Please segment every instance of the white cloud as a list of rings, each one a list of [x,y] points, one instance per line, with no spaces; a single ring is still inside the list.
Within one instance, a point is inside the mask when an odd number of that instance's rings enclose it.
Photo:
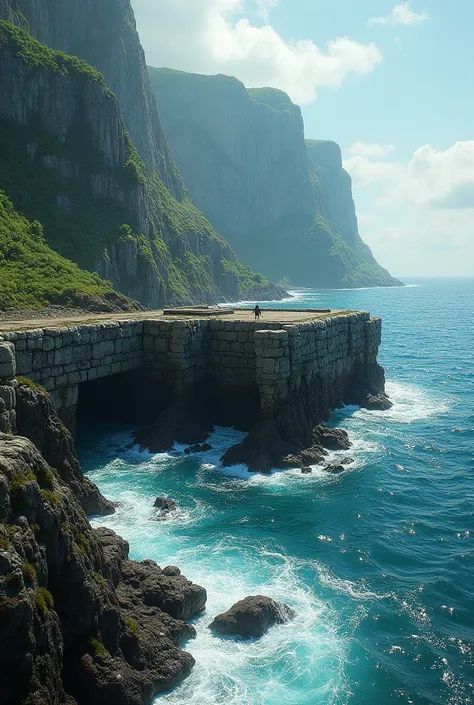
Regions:
[[[269,21],[271,9],[278,5],[278,0],[256,0],[257,11],[257,15],[263,20],[267,23]]]
[[[358,141],[349,147],[346,151],[353,156],[358,156],[369,157],[369,158],[385,156],[389,154],[395,150],[395,145],[391,144],[384,145],[373,143],[367,143],[360,141]]]
[[[402,190],[406,198],[417,204],[442,209],[474,209],[474,141],[462,141],[457,143],[445,150],[438,150],[426,145],[416,150],[408,167],[406,176],[402,185]]]
[[[290,41],[285,39],[270,25],[256,26],[245,16],[243,0],[144,0],[132,0],[141,39],[146,51],[148,63],[155,66],[168,66],[187,71],[207,73],[227,73],[237,77],[249,86],[272,86],[286,91],[297,103],[310,103],[316,99],[318,88],[323,86],[338,87],[351,77],[371,73],[382,59],[382,53],[374,43],[364,44],[345,37],[332,40],[322,49],[312,41],[305,39]],[[264,0],[253,6],[262,11],[269,10],[275,3],[271,0]]]
[[[384,160],[376,160],[366,156],[358,155],[344,160],[344,167],[350,174],[355,183],[365,185],[383,182],[399,182],[401,166],[395,162]]]
[[[401,2],[392,9],[388,16],[369,18],[368,23],[369,26],[380,25],[414,25],[430,19],[426,11],[417,12],[412,10],[409,2]]]
[[[382,159],[376,154],[369,156],[356,155],[345,161],[345,166],[353,177],[356,201],[363,204],[364,215],[360,220],[361,233],[376,255],[392,272],[408,275],[455,275],[474,276],[474,141],[459,142],[444,150],[425,145],[416,150],[408,162],[399,162]],[[359,151],[364,152],[364,143]]]

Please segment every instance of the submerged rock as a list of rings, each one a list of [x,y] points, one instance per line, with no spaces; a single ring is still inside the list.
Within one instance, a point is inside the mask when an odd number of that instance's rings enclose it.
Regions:
[[[158,497],[155,501],[153,506],[157,511],[153,518],[158,521],[165,520],[171,514],[178,510],[178,504],[173,500],[169,498],[163,497]]]
[[[304,474],[311,474],[312,472],[312,468],[308,466],[303,466],[301,469],[301,473]]]
[[[347,432],[342,429],[329,428],[321,423],[314,430],[314,440],[316,444],[330,450],[348,450],[352,445],[349,439]]]
[[[266,596],[256,595],[258,596],[249,596],[234,604],[227,612],[217,615],[209,626],[211,630],[224,635],[231,635],[235,634],[245,637],[261,637],[272,625],[286,623],[295,617],[295,611],[285,604],[281,604]]]
[[[387,395],[383,393],[380,393],[376,395],[368,394],[365,401],[360,405],[369,410],[388,410],[393,407],[393,403],[390,400]]]
[[[157,497],[154,503],[153,507],[159,509],[165,512],[169,512],[177,510],[178,506],[175,501],[169,498],[163,497]]]
[[[345,471],[346,467],[343,465],[339,463],[340,464],[330,464],[323,468],[324,471],[333,474],[339,474]]]
[[[197,453],[206,452],[214,449],[212,445],[208,443],[203,443],[205,444],[195,444],[185,449],[184,453],[188,455]]]
[[[147,449],[154,453],[170,451],[176,442],[192,446],[205,442],[214,427],[212,422],[202,411],[196,410],[193,402],[184,398],[164,411],[153,423],[135,432],[135,440],[142,449]]]

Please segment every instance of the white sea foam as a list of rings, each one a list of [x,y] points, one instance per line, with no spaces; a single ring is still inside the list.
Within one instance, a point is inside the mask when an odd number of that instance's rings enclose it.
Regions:
[[[411,384],[389,380],[386,385],[386,391],[393,404],[391,409],[384,411],[373,411],[350,406],[336,412],[340,415],[353,418],[357,421],[362,421],[370,426],[381,423],[385,424],[394,422],[404,424],[409,423],[445,413],[449,410],[452,401],[447,397],[442,398],[438,395],[431,394],[423,389]]]
[[[322,585],[325,585],[336,591],[344,594],[359,601],[365,601],[386,599],[395,596],[391,593],[378,594],[372,591],[362,583],[340,578],[333,573],[322,563],[316,561],[312,563]]]
[[[205,703],[233,705],[281,704],[310,703],[320,699],[324,702],[332,702],[331,693],[339,692],[344,681],[343,665],[346,659],[347,642],[340,635],[337,628],[338,618],[311,590],[302,588],[297,572],[297,562],[281,554],[261,555],[261,562],[266,564],[270,558],[274,569],[265,582],[261,582],[259,564],[245,564],[251,552],[242,551],[240,561],[236,562],[235,548],[220,545],[211,553],[204,547],[197,547],[198,561],[195,548],[179,552],[177,559],[180,564],[188,565],[194,580],[208,588],[208,601],[205,615],[196,622],[197,638],[185,647],[196,656],[197,663],[189,679],[171,693],[156,699],[156,703],[163,702],[184,705],[201,705]],[[211,633],[207,626],[215,615],[227,609],[235,602],[250,594],[265,594],[296,609],[296,619],[287,624],[276,626],[260,639],[221,638]],[[303,694],[308,691],[308,700]]]

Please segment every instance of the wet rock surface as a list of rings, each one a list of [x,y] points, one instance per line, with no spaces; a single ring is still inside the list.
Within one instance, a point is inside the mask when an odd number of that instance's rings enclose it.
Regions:
[[[176,442],[192,446],[204,443],[213,429],[213,424],[207,416],[183,399],[176,403],[159,415],[156,421],[139,430],[135,434],[135,440],[142,449],[146,449],[154,453],[170,451]]]
[[[162,497],[158,497],[155,501],[153,507],[160,510],[164,513],[168,513],[177,510],[178,506],[176,502],[170,498]]]
[[[225,467],[237,464],[247,464],[250,471],[263,472],[269,472],[275,468],[280,469],[296,467],[303,468],[323,463],[328,454],[328,450],[335,450],[348,449],[352,445],[346,432],[341,429],[331,429],[321,424],[315,428],[309,438],[311,444],[307,447],[293,447],[291,441],[283,439],[276,424],[273,420],[262,420],[256,424],[250,433],[241,444],[233,446],[222,456],[221,461]]]
[[[360,405],[369,410],[388,410],[393,407],[393,404],[385,393],[375,394],[377,395],[368,394],[364,401]]]
[[[330,428],[320,423],[314,430],[314,439],[317,444],[328,450],[348,450],[352,445],[349,439],[347,432],[342,429]]]
[[[109,529],[92,530],[75,493],[59,474],[51,472],[49,464],[27,438],[0,435],[0,655],[3,673],[0,705],[23,702],[27,705],[105,705],[148,705],[155,694],[171,687],[188,675],[194,663],[193,657],[180,648],[180,643],[194,635],[194,629],[186,621],[204,608],[207,591],[187,580],[174,566],[162,569],[152,561],[137,563],[128,558],[128,544]]]
[[[195,444],[185,449],[185,454],[189,455],[198,453],[207,452],[213,449],[212,445],[208,443],[203,443],[205,444]]]
[[[114,504],[105,498],[98,489],[83,473],[77,457],[72,436],[68,430],[59,419],[55,406],[49,394],[37,387],[31,387],[24,384],[19,384],[16,393],[16,410],[17,434],[29,438],[50,466],[59,473],[60,477],[71,489],[87,515],[109,515],[115,512]]]
[[[209,626],[212,631],[224,635],[239,635],[245,637],[261,637],[272,625],[285,623],[296,617],[293,609],[284,604],[280,604],[271,598],[264,596],[258,595],[256,596],[249,596],[234,604],[227,612],[217,615]]]

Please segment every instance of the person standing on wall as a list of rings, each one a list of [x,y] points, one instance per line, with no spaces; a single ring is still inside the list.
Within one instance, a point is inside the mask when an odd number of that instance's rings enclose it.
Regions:
[[[261,310],[258,304],[257,304],[254,309],[253,311],[255,318],[255,320],[259,319],[261,315]]]

